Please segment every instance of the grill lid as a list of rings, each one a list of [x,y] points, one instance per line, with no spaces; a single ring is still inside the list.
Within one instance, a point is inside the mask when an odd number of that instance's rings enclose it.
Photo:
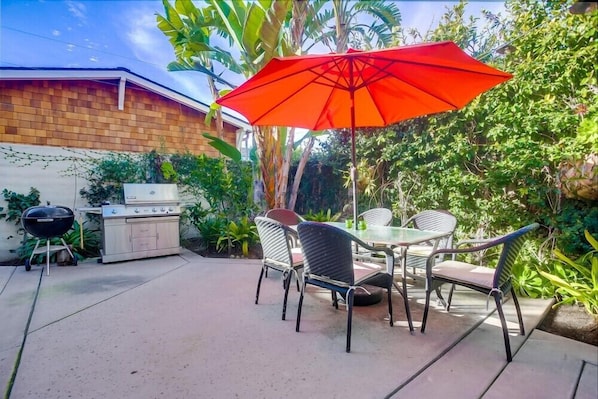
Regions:
[[[21,219],[22,227],[30,234],[39,238],[46,238],[59,237],[69,231],[74,221],[74,214],[71,209],[63,206],[35,206],[26,209],[22,214]]]
[[[123,192],[125,201],[125,205],[136,205],[159,204],[178,204],[179,200],[177,184],[139,184],[127,183],[123,185]]]

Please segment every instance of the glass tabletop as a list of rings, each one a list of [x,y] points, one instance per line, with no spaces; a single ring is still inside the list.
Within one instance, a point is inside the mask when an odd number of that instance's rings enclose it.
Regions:
[[[345,231],[365,242],[398,246],[408,246],[444,237],[448,234],[446,232],[430,231],[416,229],[391,226],[369,226],[364,230],[358,230],[353,227],[348,229],[344,223],[338,222],[326,222],[326,224],[336,227]]]

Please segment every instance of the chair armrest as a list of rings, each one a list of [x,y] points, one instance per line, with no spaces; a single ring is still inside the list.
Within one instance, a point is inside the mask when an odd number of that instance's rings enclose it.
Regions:
[[[427,261],[427,267],[426,265],[427,274],[430,275],[432,267],[434,266],[436,255],[441,254],[448,254],[453,255],[468,253],[473,253],[483,251],[500,245],[505,242],[505,236],[499,236],[494,238],[475,240],[468,240],[460,241],[457,245],[461,244],[465,244],[480,243],[480,245],[476,245],[471,247],[463,248],[453,248],[441,249],[433,251]]]
[[[286,233],[290,244],[291,248],[298,248],[300,247],[300,243],[298,235],[296,228],[293,228],[287,225],[282,224],[282,226]]]
[[[412,217],[411,217],[400,226],[401,227],[406,227],[412,223],[415,218],[413,215]]]
[[[365,242],[356,237],[352,236],[351,240],[360,247],[364,248],[375,253],[382,254],[383,252],[386,266],[386,273],[393,277],[394,271],[395,255],[391,248],[385,247],[376,247]],[[355,254],[353,259],[362,260],[367,260],[372,261],[377,263],[381,263],[382,258],[378,258],[366,255],[361,254]]]
[[[482,244],[487,243],[502,237],[503,236],[498,236],[496,237],[489,238],[483,239],[470,239],[462,240],[458,242],[455,244],[455,248],[458,248],[465,245],[478,244]]]

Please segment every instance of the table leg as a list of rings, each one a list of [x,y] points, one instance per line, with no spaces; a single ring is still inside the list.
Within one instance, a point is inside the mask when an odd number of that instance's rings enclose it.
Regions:
[[[393,284],[397,290],[402,296],[405,304],[405,309],[409,327],[411,333],[413,333],[414,329],[410,311],[407,292],[406,273],[406,263],[407,247],[401,247],[401,259],[402,277],[403,275],[402,282],[402,289],[393,280]]]

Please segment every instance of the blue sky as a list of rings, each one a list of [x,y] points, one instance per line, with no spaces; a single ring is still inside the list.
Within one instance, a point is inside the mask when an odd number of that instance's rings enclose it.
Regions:
[[[127,68],[133,72],[205,103],[211,103],[211,98],[205,84],[204,76],[196,72],[167,72],[166,65],[174,60],[173,49],[167,39],[156,26],[156,13],[163,14],[162,0],[0,0],[0,65],[11,67]],[[444,1],[399,1],[404,27],[418,27],[423,33],[432,25],[436,24],[448,5],[456,3]],[[480,16],[482,9],[498,12],[503,11],[503,3],[499,1],[471,1],[467,9],[471,15]],[[241,84],[244,77],[238,77],[233,83]]]

